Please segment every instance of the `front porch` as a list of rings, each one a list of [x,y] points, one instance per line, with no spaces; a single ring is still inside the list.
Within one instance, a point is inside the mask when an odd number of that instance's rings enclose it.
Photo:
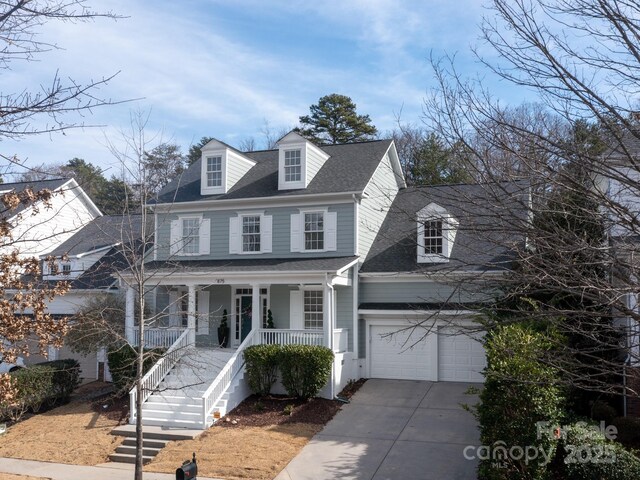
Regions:
[[[176,274],[164,277],[145,292],[146,316],[143,332],[144,346],[151,348],[160,347],[167,348],[166,354],[143,378],[143,424],[189,428],[206,428],[246,398],[250,393],[245,379],[243,350],[249,346],[261,344],[297,344],[326,346],[335,352],[336,358],[331,377],[321,395],[332,399],[340,385],[351,378],[355,302],[350,265],[341,272],[309,272],[250,275],[233,275],[223,278],[202,274]],[[128,287],[125,327],[128,343],[140,345],[140,327],[135,324],[134,308],[136,291]],[[131,406],[135,405],[136,393],[134,389],[130,393]],[[130,421],[135,422],[136,413],[132,407]],[[223,331],[219,327],[225,323],[229,329]]]

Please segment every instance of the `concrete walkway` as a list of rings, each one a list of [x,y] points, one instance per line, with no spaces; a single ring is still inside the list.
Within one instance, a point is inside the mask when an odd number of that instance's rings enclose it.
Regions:
[[[387,380],[368,380],[352,399],[320,433],[316,435],[274,480],[326,480],[332,479],[351,480],[471,480],[476,478],[476,462],[464,459],[463,452],[466,445],[479,445],[479,435],[476,422],[470,413],[461,408],[460,403],[475,404],[478,396],[465,394],[470,384]]]
[[[54,480],[72,480],[79,479],[102,480],[132,480],[134,473],[134,466],[129,464],[109,463],[103,464],[96,466],[82,466],[45,462],[7,458],[0,458],[0,473],[7,473],[47,478]],[[145,472],[142,477],[146,480],[175,480],[175,474],[169,474]],[[215,480],[200,476],[197,476],[198,480]]]

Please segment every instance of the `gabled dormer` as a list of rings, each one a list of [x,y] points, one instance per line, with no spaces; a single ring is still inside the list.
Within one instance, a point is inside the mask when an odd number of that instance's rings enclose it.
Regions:
[[[435,203],[431,203],[418,212],[417,217],[417,263],[435,263],[448,262],[452,251],[459,222],[443,207]]]
[[[214,139],[202,147],[201,174],[201,195],[209,195],[224,194],[228,192],[238,180],[248,172],[256,163],[237,150],[224,143]]]
[[[279,140],[277,145],[279,152],[278,177],[278,190],[301,189],[306,188],[314,177],[324,164],[329,157],[323,150],[297,133],[292,131]]]

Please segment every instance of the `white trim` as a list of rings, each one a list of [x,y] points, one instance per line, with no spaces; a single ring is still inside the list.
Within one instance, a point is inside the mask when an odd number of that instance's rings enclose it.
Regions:
[[[228,154],[227,149],[221,150],[211,150],[205,151],[203,148],[201,159],[201,195],[207,195],[222,194],[226,193],[227,179],[227,166]],[[221,184],[218,186],[208,186],[207,170],[208,164],[208,158],[215,158],[220,157],[221,172]]]
[[[489,277],[503,277],[508,271],[499,270],[481,271],[456,271],[452,270],[443,272],[417,272],[413,273],[403,272],[362,272],[359,274],[361,282],[368,283],[378,283],[399,282],[407,283],[420,282],[441,282],[453,278],[461,279],[469,277],[475,279]]]
[[[353,196],[354,202],[354,254],[359,256],[359,245],[360,237],[359,233],[360,217],[360,203],[357,199],[355,195]]]
[[[186,202],[177,202],[149,205],[146,206],[161,213],[177,213],[183,211],[187,212],[204,208],[208,211],[221,210],[235,211],[245,208],[255,208],[256,203],[263,206],[266,204],[271,208],[293,206],[299,207],[332,204],[348,204],[353,202],[353,195],[360,196],[364,193],[361,191],[347,191],[349,192],[331,193],[305,194],[296,195],[259,197],[234,199],[216,199],[216,198]],[[242,207],[241,204],[249,204],[250,206]]]
[[[482,314],[476,311],[468,310],[422,310],[418,309],[414,310],[385,310],[359,309],[357,314],[366,317],[383,317],[387,318],[392,317],[406,317],[423,316],[427,315],[432,316],[436,315],[441,316],[482,316]]]

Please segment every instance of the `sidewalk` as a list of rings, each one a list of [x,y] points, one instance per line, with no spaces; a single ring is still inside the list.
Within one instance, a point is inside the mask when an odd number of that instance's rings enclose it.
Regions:
[[[53,480],[71,480],[80,479],[103,480],[133,480],[134,465],[130,464],[110,463],[101,464],[96,466],[83,466],[7,458],[0,458],[0,473],[9,473],[13,474],[49,478]],[[171,474],[145,472],[142,477],[146,480],[166,480],[175,479],[175,473]],[[198,480],[216,480],[198,475]]]

